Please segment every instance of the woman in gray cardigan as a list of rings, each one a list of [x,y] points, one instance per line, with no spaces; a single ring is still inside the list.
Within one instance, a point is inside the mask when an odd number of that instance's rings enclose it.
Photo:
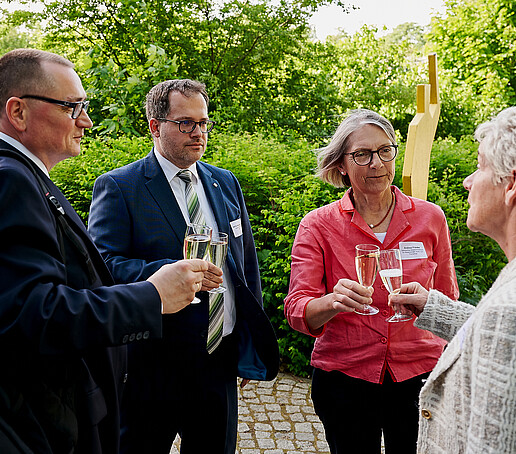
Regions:
[[[436,290],[427,291],[417,283],[403,285],[400,295],[391,295],[390,305],[403,305],[403,312],[414,312],[418,317],[414,325],[430,331],[450,342],[421,391],[418,452],[423,454],[480,453],[516,453],[516,259],[516,149],[516,106],[504,110],[491,121],[480,125],[474,134],[479,143],[477,170],[463,181],[468,194],[469,207],[467,225],[473,231],[481,232],[495,240],[508,258],[508,262],[488,292],[475,307],[468,304],[451,300]]]

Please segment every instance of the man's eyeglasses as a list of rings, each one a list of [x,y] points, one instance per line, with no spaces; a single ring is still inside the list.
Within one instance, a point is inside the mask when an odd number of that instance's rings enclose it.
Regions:
[[[393,160],[396,157],[398,149],[398,145],[387,145],[389,146],[384,146],[375,151],[369,150],[359,150],[354,152],[348,153],[343,153],[346,155],[351,155],[355,163],[360,166],[364,166],[368,165],[372,162],[373,154],[378,154],[379,159],[384,162],[388,162]]]
[[[72,110],[71,118],[76,119],[79,117],[83,110],[86,112],[89,106],[90,101],[83,101],[75,102],[63,101],[36,95],[25,95],[18,97],[21,99],[29,98],[38,100],[49,103],[55,104],[66,107],[71,108]]]
[[[193,132],[198,124],[202,133],[207,133],[211,131],[215,125],[215,121],[211,120],[202,120],[197,122],[192,120],[180,120],[182,121],[175,120],[171,120],[163,118],[157,118],[158,121],[162,121],[174,123],[178,124],[179,132],[187,134]]]

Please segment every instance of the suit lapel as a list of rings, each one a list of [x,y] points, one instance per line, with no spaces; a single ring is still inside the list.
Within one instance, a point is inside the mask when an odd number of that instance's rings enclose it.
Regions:
[[[229,233],[229,222],[227,212],[225,207],[224,198],[219,182],[214,178],[211,172],[202,162],[198,162],[197,165],[198,174],[202,182],[205,193],[215,218],[219,231]]]
[[[229,234],[229,244],[226,261],[230,273],[235,284],[234,280],[239,274],[237,266],[233,256],[233,252],[231,246],[233,235],[230,225],[225,203],[225,197],[222,191],[220,183],[213,177],[212,173],[204,163],[197,161],[197,168],[200,180],[201,179],[205,193],[215,218],[219,232],[224,232]]]
[[[162,211],[170,226],[177,241],[181,244],[183,244],[186,228],[186,223],[183,217],[179,206],[167,180],[152,151],[144,160],[144,174],[147,180],[146,186],[152,196]]]

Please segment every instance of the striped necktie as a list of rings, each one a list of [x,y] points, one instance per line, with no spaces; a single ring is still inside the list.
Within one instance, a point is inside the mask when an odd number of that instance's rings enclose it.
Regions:
[[[209,321],[208,332],[207,349],[210,354],[216,349],[222,340],[224,316],[224,302],[223,293],[209,293]],[[181,170],[177,175],[186,185],[185,192],[186,200],[190,222],[197,224],[205,224],[204,218],[198,198],[197,194],[192,183],[192,174],[190,170]]]

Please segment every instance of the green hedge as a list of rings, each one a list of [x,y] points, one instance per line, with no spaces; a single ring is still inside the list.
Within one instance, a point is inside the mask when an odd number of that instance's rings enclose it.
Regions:
[[[305,214],[342,196],[343,192],[323,183],[313,176],[316,163],[313,147],[304,140],[257,134],[252,135],[217,132],[211,134],[208,149],[204,158],[207,162],[233,171],[241,183],[254,231],[262,276],[264,305],[278,336],[283,365],[295,374],[307,376],[310,372],[309,360],[314,339],[290,329],[283,315],[283,300],[287,293],[290,270],[290,254],[293,241],[299,222]],[[457,274],[462,300],[474,304],[489,287],[505,263],[505,257],[496,243],[482,235],[470,232],[466,226],[467,208],[467,194],[462,185],[462,180],[475,169],[477,146],[472,139],[466,138],[458,142],[451,140],[440,140],[435,142],[432,155],[428,199],[440,205],[446,214],[450,228]],[[70,200],[86,223],[94,180],[103,173],[145,156],[152,146],[150,139],[145,138],[84,141],[82,156],[64,161],[52,170],[52,178]],[[404,148],[401,143],[394,183],[400,188]]]

